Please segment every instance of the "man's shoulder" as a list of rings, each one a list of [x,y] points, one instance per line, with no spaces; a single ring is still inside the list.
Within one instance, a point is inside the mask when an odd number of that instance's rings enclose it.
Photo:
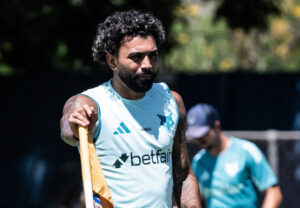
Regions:
[[[171,94],[173,96],[175,100],[181,99],[181,97],[179,93],[173,90],[170,90],[169,85],[164,82],[155,82],[157,83],[153,83],[152,90],[156,91],[160,91],[164,93]]]
[[[153,90],[159,90],[166,91],[164,90],[170,91],[169,87],[166,83],[162,82],[155,82],[154,84],[153,82],[152,89]]]
[[[232,138],[233,142],[235,142],[239,147],[240,148],[247,154],[257,162],[260,162],[262,159],[262,153],[256,144],[251,141],[243,139],[236,138]]]
[[[202,160],[206,157],[207,153],[208,152],[204,149],[202,149],[194,155],[193,160],[194,161],[198,161]]]
[[[169,87],[166,83],[162,82],[158,83],[153,83],[151,90],[150,94],[151,93],[155,93],[155,95],[158,95],[164,97],[168,99],[172,97],[177,101],[177,97],[179,96],[174,95],[174,91],[171,91]]]
[[[245,139],[239,138],[233,136],[229,136],[229,137],[231,140],[233,144],[240,145],[255,145],[253,142]]]

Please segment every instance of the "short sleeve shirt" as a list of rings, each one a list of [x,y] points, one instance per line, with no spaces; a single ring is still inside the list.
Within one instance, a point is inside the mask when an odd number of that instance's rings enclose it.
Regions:
[[[246,207],[250,208],[259,207],[259,202],[258,197],[260,192],[278,183],[277,179],[264,155],[254,143],[233,137],[230,137],[231,143],[227,150],[215,157],[205,150],[199,151],[194,157],[192,161],[192,167],[198,181],[201,194],[203,194],[206,200],[207,207],[229,208]]]

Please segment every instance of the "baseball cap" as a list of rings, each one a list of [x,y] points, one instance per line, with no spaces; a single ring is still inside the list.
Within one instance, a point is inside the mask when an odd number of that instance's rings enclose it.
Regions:
[[[186,137],[189,141],[190,140],[194,138],[199,138],[205,135],[210,129],[214,124],[216,120],[219,120],[219,115],[215,108],[211,105],[203,103],[198,103],[189,110],[187,114],[187,125],[188,127],[186,131]]]

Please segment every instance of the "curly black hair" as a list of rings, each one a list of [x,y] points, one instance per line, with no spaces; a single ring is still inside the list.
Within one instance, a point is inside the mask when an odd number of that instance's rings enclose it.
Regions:
[[[118,53],[119,49],[123,43],[124,37],[132,37],[140,36],[145,37],[148,35],[152,35],[155,40],[157,45],[159,45],[163,43],[165,39],[165,31],[160,21],[149,12],[143,12],[135,10],[126,10],[128,11],[116,12],[106,18],[104,22],[98,25],[96,38],[94,41],[92,49],[92,56],[95,62],[104,63],[106,62],[106,54],[108,53],[116,55]]]

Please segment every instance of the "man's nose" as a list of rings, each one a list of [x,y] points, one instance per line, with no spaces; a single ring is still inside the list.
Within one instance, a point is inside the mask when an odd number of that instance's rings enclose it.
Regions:
[[[141,66],[142,69],[151,69],[152,67],[151,61],[148,55],[146,55],[142,61]]]

